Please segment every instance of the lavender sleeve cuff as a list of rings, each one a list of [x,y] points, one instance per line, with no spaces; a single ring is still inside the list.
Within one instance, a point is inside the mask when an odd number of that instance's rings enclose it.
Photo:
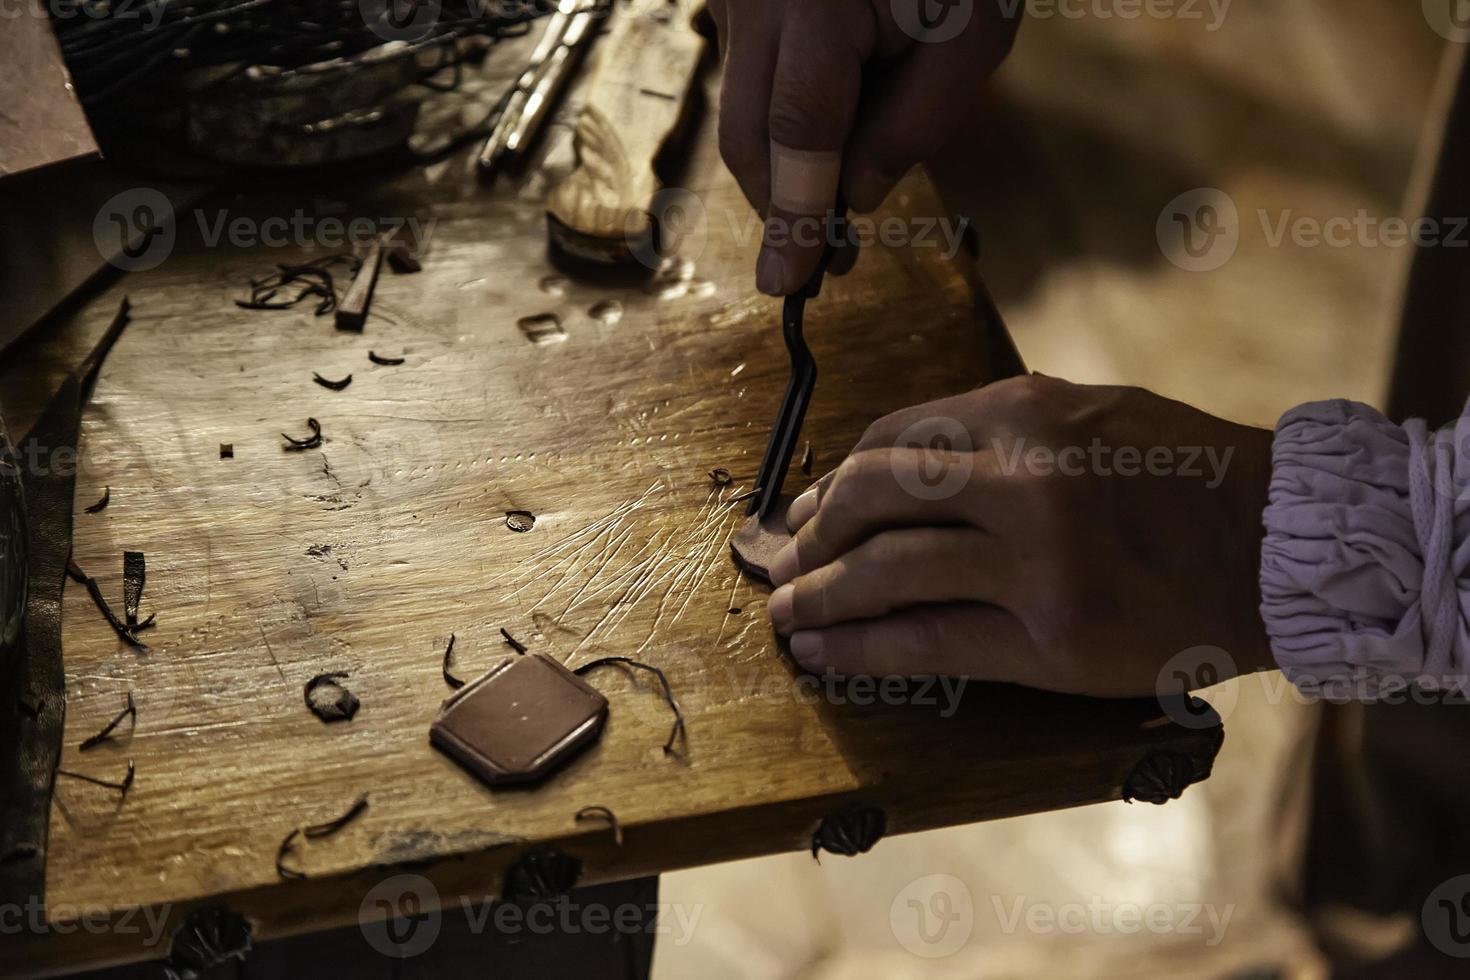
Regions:
[[[1286,414],[1277,425],[1261,567],[1262,611],[1275,659],[1289,680],[1303,690],[1333,700],[1375,700],[1407,686],[1470,693],[1470,575],[1470,404],[1457,422],[1435,433],[1417,419],[1400,426],[1365,404],[1337,400],[1305,404]]]

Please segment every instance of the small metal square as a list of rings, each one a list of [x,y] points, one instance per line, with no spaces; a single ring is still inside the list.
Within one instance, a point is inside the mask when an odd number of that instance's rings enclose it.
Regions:
[[[597,738],[608,714],[608,702],[603,696],[555,660],[540,654],[511,656],[448,698],[430,729],[430,741],[489,784],[535,781],[544,777]]]

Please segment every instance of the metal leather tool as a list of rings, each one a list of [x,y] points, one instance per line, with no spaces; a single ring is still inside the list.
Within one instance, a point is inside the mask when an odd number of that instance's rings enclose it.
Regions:
[[[110,326],[87,357],[65,381],[18,446],[16,455],[25,496],[25,537],[28,544],[29,588],[19,646],[0,665],[0,903],[20,908],[44,898],[47,841],[56,768],[60,754],[66,702],[62,656],[61,611],[66,571],[72,548],[72,522],[81,416],[106,357],[129,322],[129,307],[125,298]]]
[[[804,311],[807,301],[818,296],[834,250],[830,242],[845,240],[847,206],[840,199],[828,218],[829,244],[813,276],[801,291],[786,297],[783,307],[783,335],[792,363],[790,378],[756,481],[757,493],[751,500],[746,513],[764,520],[780,497],[816,381],[816,364],[803,336]]]

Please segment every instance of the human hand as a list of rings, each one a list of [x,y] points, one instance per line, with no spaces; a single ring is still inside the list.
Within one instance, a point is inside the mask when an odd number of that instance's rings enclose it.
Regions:
[[[787,520],[797,535],[772,563],[771,618],[803,668],[842,675],[952,675],[1097,696],[1141,696],[1154,694],[1161,668],[1175,655],[1196,646],[1220,646],[1242,672],[1274,666],[1259,609],[1258,571],[1271,466],[1272,432],[1227,422],[1138,388],[1085,386],[1036,376],[1003,381],[972,392],[893,413],[873,424],[841,466],[792,504]]]
[[[933,157],[972,113],[983,82],[1009,53],[1023,8],[995,0],[710,0],[709,9],[718,30],[723,66],[719,135],[721,153],[752,206],[766,218],[765,236],[757,267],[757,288],[774,296],[797,292],[812,276],[828,243],[823,220],[836,201],[839,182],[847,204],[861,214],[877,209],[897,181],[914,165]]]

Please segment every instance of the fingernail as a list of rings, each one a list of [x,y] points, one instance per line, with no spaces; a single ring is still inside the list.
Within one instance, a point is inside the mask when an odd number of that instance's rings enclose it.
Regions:
[[[800,573],[796,543],[793,541],[782,548],[771,562],[768,568],[768,572],[773,584],[779,587],[789,582]]]
[[[795,533],[813,517],[818,509],[819,494],[818,488],[814,486],[801,494],[792,501],[787,511],[786,520],[788,530]]]
[[[757,288],[763,293],[774,296],[783,296],[786,276],[785,261],[778,251],[769,247],[763,247],[758,260],[757,271]]]
[[[777,588],[772,594],[768,603],[768,612],[773,625],[777,633],[784,635],[791,633],[794,622],[794,585],[788,583]]]
[[[793,657],[806,669],[815,671],[823,668],[822,656],[824,648],[824,641],[820,631],[805,630],[794,633],[790,638],[789,645]]]

